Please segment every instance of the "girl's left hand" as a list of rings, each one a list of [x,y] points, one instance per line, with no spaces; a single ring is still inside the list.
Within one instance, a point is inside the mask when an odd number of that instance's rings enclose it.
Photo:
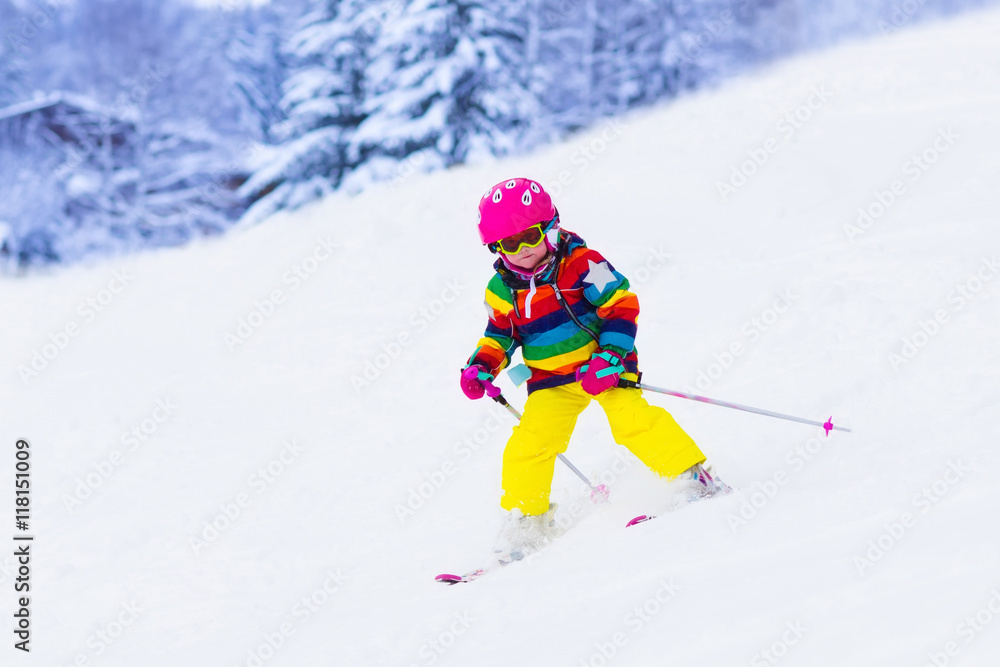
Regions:
[[[576,372],[576,379],[581,382],[582,389],[589,394],[595,396],[617,385],[620,376],[625,370],[620,356],[608,350],[603,350],[593,354],[588,364],[580,367]]]

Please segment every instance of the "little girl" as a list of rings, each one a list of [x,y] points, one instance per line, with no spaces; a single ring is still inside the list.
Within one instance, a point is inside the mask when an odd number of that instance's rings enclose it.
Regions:
[[[664,409],[647,404],[639,389],[617,388],[619,378],[638,380],[638,360],[634,345],[639,304],[625,277],[578,236],[559,227],[559,215],[549,196],[536,181],[517,177],[493,186],[480,201],[478,230],[482,241],[498,258],[486,290],[487,328],[462,372],[461,387],[470,400],[482,398],[487,383],[508,365],[518,346],[531,373],[523,417],[514,429],[503,454],[501,507],[512,512],[522,536],[526,520],[540,530],[551,523],[549,498],[557,453],[565,453],[579,413],[595,398],[605,411],[616,442],[626,447],[654,472],[668,479],[686,477],[695,497],[706,497],[729,489],[701,467],[707,457]]]

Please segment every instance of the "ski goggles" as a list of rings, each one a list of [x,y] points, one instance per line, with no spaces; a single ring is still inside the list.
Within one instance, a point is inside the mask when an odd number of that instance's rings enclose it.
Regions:
[[[538,223],[517,233],[495,242],[486,245],[492,253],[502,252],[507,255],[517,254],[523,248],[534,248],[540,245],[545,238],[546,233],[558,223],[558,213],[554,218],[548,221]]]

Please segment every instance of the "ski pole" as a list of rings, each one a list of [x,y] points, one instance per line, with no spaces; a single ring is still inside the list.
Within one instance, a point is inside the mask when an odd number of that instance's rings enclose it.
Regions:
[[[660,388],[629,380],[619,379],[618,387],[640,389],[715,405],[806,424],[823,427],[828,437],[831,430],[836,430],[846,432],[851,432],[849,428],[833,425],[832,416],[824,423],[762,409],[719,400],[693,394]]]
[[[590,482],[588,478],[562,453],[558,453],[557,457],[579,477],[591,490],[591,499],[595,502],[603,502],[607,500],[609,495],[609,491],[605,485],[601,484],[595,488]],[[487,394],[495,401],[506,409],[519,421],[522,416],[505,398],[496,387],[487,381],[483,382],[487,389]],[[495,395],[491,394],[491,388],[496,390]]]

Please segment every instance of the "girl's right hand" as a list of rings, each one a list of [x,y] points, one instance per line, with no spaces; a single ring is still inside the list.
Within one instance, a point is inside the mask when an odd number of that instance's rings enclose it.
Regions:
[[[461,386],[462,390],[469,399],[474,400],[482,398],[485,393],[489,393],[492,398],[501,392],[492,383],[494,376],[478,365],[471,365],[463,369],[461,376]]]

